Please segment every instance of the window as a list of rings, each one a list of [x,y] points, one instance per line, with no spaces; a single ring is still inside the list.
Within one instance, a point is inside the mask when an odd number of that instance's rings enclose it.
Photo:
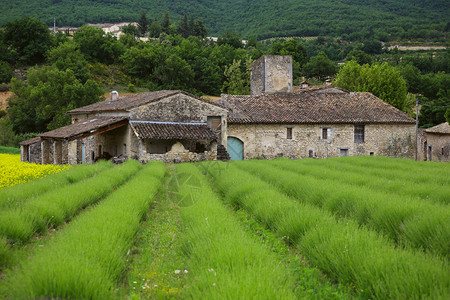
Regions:
[[[331,128],[326,127],[322,127],[322,140],[326,140],[331,139],[332,135]]]
[[[340,155],[341,157],[348,156],[348,149],[340,149]]]
[[[363,143],[364,141],[364,125],[355,125],[354,128],[354,142],[357,143]]]
[[[289,139],[292,139],[292,128],[287,128],[287,137],[285,138]]]
[[[127,146],[125,143],[123,146],[123,154],[126,155],[127,155]]]
[[[374,152],[370,152],[370,156],[374,156]]]

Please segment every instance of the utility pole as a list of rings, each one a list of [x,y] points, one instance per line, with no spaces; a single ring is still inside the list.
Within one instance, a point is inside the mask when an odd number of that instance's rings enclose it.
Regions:
[[[415,149],[415,159],[417,162],[418,158],[418,112],[419,102],[420,101],[416,100],[416,132]]]
[[[56,33],[56,19],[54,16],[54,22],[53,33]]]

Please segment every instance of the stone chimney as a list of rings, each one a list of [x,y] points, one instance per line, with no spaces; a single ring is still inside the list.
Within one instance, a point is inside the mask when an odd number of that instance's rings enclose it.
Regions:
[[[108,102],[113,102],[117,101],[119,97],[119,93],[116,91],[112,91],[110,94],[110,101]]]
[[[267,93],[291,93],[293,84],[292,63],[292,57],[287,55],[264,55],[253,63],[251,69],[251,95],[261,95]]]

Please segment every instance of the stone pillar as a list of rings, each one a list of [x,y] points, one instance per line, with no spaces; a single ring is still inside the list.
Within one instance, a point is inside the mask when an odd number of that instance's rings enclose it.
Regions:
[[[53,144],[53,164],[58,165],[58,164],[62,164],[62,142],[60,141],[55,140]]]
[[[77,163],[77,140],[73,140],[68,142],[68,163],[71,165],[76,165]]]
[[[41,163],[44,164],[48,164],[50,163],[49,152],[50,154],[49,141],[47,140],[42,140],[41,143]]]
[[[28,162],[28,150],[29,146],[27,145],[21,145],[20,150],[21,148],[21,162]]]

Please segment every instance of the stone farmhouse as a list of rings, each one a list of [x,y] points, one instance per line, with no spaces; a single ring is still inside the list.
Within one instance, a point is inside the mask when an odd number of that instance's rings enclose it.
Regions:
[[[113,92],[110,99],[69,111],[73,124],[41,134],[36,138],[21,143],[21,161],[49,164],[68,164],[92,163],[98,159],[114,157],[133,158],[143,162],[154,160],[173,162],[225,159],[273,158],[282,156],[293,158],[315,157],[320,158],[353,155],[383,155],[399,157],[412,157],[414,150],[412,139],[415,132],[415,121],[402,112],[369,93],[354,93],[329,85],[314,87],[294,87],[292,83],[292,58],[288,56],[263,56],[252,65],[251,94],[243,96],[223,95],[219,101],[212,102],[182,91],[160,91],[119,97],[117,92]]]

